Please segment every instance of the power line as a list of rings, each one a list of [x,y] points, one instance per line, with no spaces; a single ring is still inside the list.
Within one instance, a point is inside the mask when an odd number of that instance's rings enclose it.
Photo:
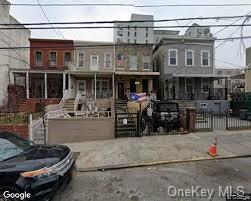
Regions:
[[[49,48],[55,49],[74,48],[83,48],[102,47],[112,47],[129,46],[148,47],[152,47],[152,46],[157,44],[153,43],[142,44],[136,43],[115,43],[117,44],[112,43],[110,44],[95,44],[89,45],[71,45],[53,46],[34,46],[32,47],[28,46],[4,47],[0,47],[0,50],[17,49],[37,49],[35,48],[42,49],[51,49]],[[250,39],[251,37],[251,36],[245,36],[241,37],[233,37],[213,39],[213,40],[218,41],[227,40],[231,41],[232,40],[246,39]],[[185,42],[169,42],[167,43],[161,43],[161,45],[179,44]],[[185,40],[189,40],[190,38],[187,37],[186,36]],[[191,39],[195,39],[193,38],[191,38]],[[203,40],[203,38],[200,39]],[[96,42],[94,41],[93,41],[94,43]],[[181,39],[183,38],[178,38]]]
[[[243,18],[249,17],[251,15],[235,15],[231,16],[221,16],[203,17],[198,17],[180,18],[163,19],[151,20],[139,20],[121,21],[112,20],[110,21],[85,21],[67,22],[54,22],[46,23],[42,22],[30,23],[18,23],[14,24],[6,23],[0,23],[0,25],[5,26],[14,26],[12,25],[19,26],[26,26],[31,25],[29,26],[38,25],[68,25],[87,24],[103,24],[126,23],[137,23],[156,22],[166,22],[179,21],[198,20],[222,20],[226,19]]]
[[[37,0],[37,2],[44,16],[48,22],[49,23],[51,23],[43,8],[42,5],[41,5],[39,0]],[[56,34],[59,36],[61,36],[64,40],[64,37],[60,30],[56,30],[52,24],[51,26]]]
[[[126,7],[145,8],[152,8],[171,7],[234,7],[251,6],[251,4],[249,3],[245,3],[241,4],[241,3],[236,4],[232,3],[228,4],[149,4],[141,5],[135,4],[115,3],[109,3],[111,4],[103,3],[67,3],[69,4],[56,3],[46,4],[48,3],[44,4],[41,4],[41,6],[48,7],[64,7],[82,6],[108,6],[106,7],[115,6]],[[38,7],[40,6],[39,4],[31,3],[15,3],[11,4],[3,3],[1,5],[20,6]]]
[[[6,30],[25,29],[37,29],[41,30],[54,29],[105,29],[124,28],[128,28],[128,26],[121,26],[117,27],[113,26],[75,26],[58,26],[56,27],[17,27],[1,27],[0,30]],[[251,24],[231,24],[233,25],[225,24],[221,24],[219,25],[216,24],[212,25],[195,25],[191,27],[198,27],[202,28],[211,27],[247,27],[251,26]],[[134,28],[188,28],[192,26],[184,25],[179,25],[181,26],[175,25],[170,25],[166,26],[134,26]]]

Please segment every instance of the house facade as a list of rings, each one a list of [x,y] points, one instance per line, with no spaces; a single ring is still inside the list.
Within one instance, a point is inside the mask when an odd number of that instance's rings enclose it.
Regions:
[[[9,104],[11,99],[8,98],[8,88],[11,92],[13,88],[8,86],[14,82],[14,77],[9,73],[12,68],[21,69],[29,69],[30,55],[28,51],[22,49],[8,50],[2,50],[0,56],[0,106],[4,105]],[[30,31],[23,26],[24,29],[12,30],[0,30],[0,46],[5,47],[26,46],[24,47],[29,46],[29,39],[31,34]],[[0,0],[0,4],[5,4],[0,6],[0,23],[12,24],[10,23],[16,24],[20,24],[14,17],[10,15],[10,3],[5,0]],[[23,80],[18,80],[21,82]],[[23,88],[24,86],[20,87]]]
[[[200,100],[209,99],[218,99],[225,98],[225,90],[221,89],[215,90],[213,84],[214,80],[224,77],[215,74],[214,57],[214,37],[193,37],[188,34],[183,35],[163,37],[156,45],[154,51],[154,64],[160,73],[160,94],[161,98],[166,99]],[[195,31],[191,32],[190,27],[188,32],[194,33]]]
[[[72,98],[76,98],[77,94],[81,92],[81,93],[90,98],[95,99],[110,99],[113,95],[114,71],[115,62],[114,61],[114,47],[113,43],[105,42],[98,42],[78,41],[74,41],[75,48],[74,53],[74,57],[73,61],[70,66],[66,71],[68,78],[69,87],[67,91],[65,91],[65,96]]]
[[[245,88],[245,77],[241,78],[240,75],[244,73],[244,70],[239,68],[234,69],[218,68],[214,70],[217,75],[223,75],[227,76],[227,78],[214,81],[214,87],[217,88],[223,88],[227,87],[228,91],[228,93],[233,93],[242,92]]]
[[[126,45],[120,45],[116,46],[115,50],[116,60],[115,77],[116,81],[116,98],[121,99],[126,99],[129,93],[133,93],[134,92],[139,93],[143,92],[149,94],[151,91],[156,89],[155,80],[159,75],[159,72],[155,72],[153,68],[152,61],[152,46],[147,45],[137,46],[128,44]]]

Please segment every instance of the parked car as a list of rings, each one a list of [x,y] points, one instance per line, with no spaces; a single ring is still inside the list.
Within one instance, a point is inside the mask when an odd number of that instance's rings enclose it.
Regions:
[[[179,108],[178,104],[174,102],[164,101],[154,101],[149,104],[148,108],[145,109],[142,113],[142,121],[141,123],[142,127],[142,131],[147,130],[146,133],[155,132],[157,132],[158,127],[162,127],[168,131],[178,129],[180,128],[180,119]]]
[[[71,177],[75,161],[71,150],[67,146],[59,145],[38,145],[28,140],[23,139],[15,134],[7,132],[0,132],[0,199],[7,201],[14,200],[20,200],[21,196],[30,200],[49,200],[52,198],[56,191],[63,183],[68,182]]]

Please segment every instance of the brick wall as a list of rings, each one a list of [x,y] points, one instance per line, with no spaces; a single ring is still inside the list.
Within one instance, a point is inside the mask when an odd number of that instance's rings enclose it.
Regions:
[[[19,124],[17,125],[7,124],[5,125],[0,125],[0,131],[6,131],[15,133],[20,134],[18,135],[24,138],[27,139],[29,138],[29,129],[28,124]]]

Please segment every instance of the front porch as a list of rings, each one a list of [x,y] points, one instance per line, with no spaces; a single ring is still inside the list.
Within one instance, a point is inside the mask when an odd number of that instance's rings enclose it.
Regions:
[[[222,77],[214,76],[202,76],[200,77],[196,76],[196,77],[186,75],[186,76],[181,77],[181,76],[174,77],[170,77],[163,81],[162,82],[164,86],[162,90],[163,90],[162,94],[164,95],[164,99],[181,100],[226,100],[228,95],[227,86],[223,88],[214,88],[214,80],[221,79],[222,79]]]
[[[157,89],[157,81],[154,77],[159,75],[159,73],[157,72],[130,72],[116,72],[115,75],[116,75],[115,80],[115,94],[116,99],[128,99],[129,94],[132,93],[146,93],[148,96],[152,91]]]

